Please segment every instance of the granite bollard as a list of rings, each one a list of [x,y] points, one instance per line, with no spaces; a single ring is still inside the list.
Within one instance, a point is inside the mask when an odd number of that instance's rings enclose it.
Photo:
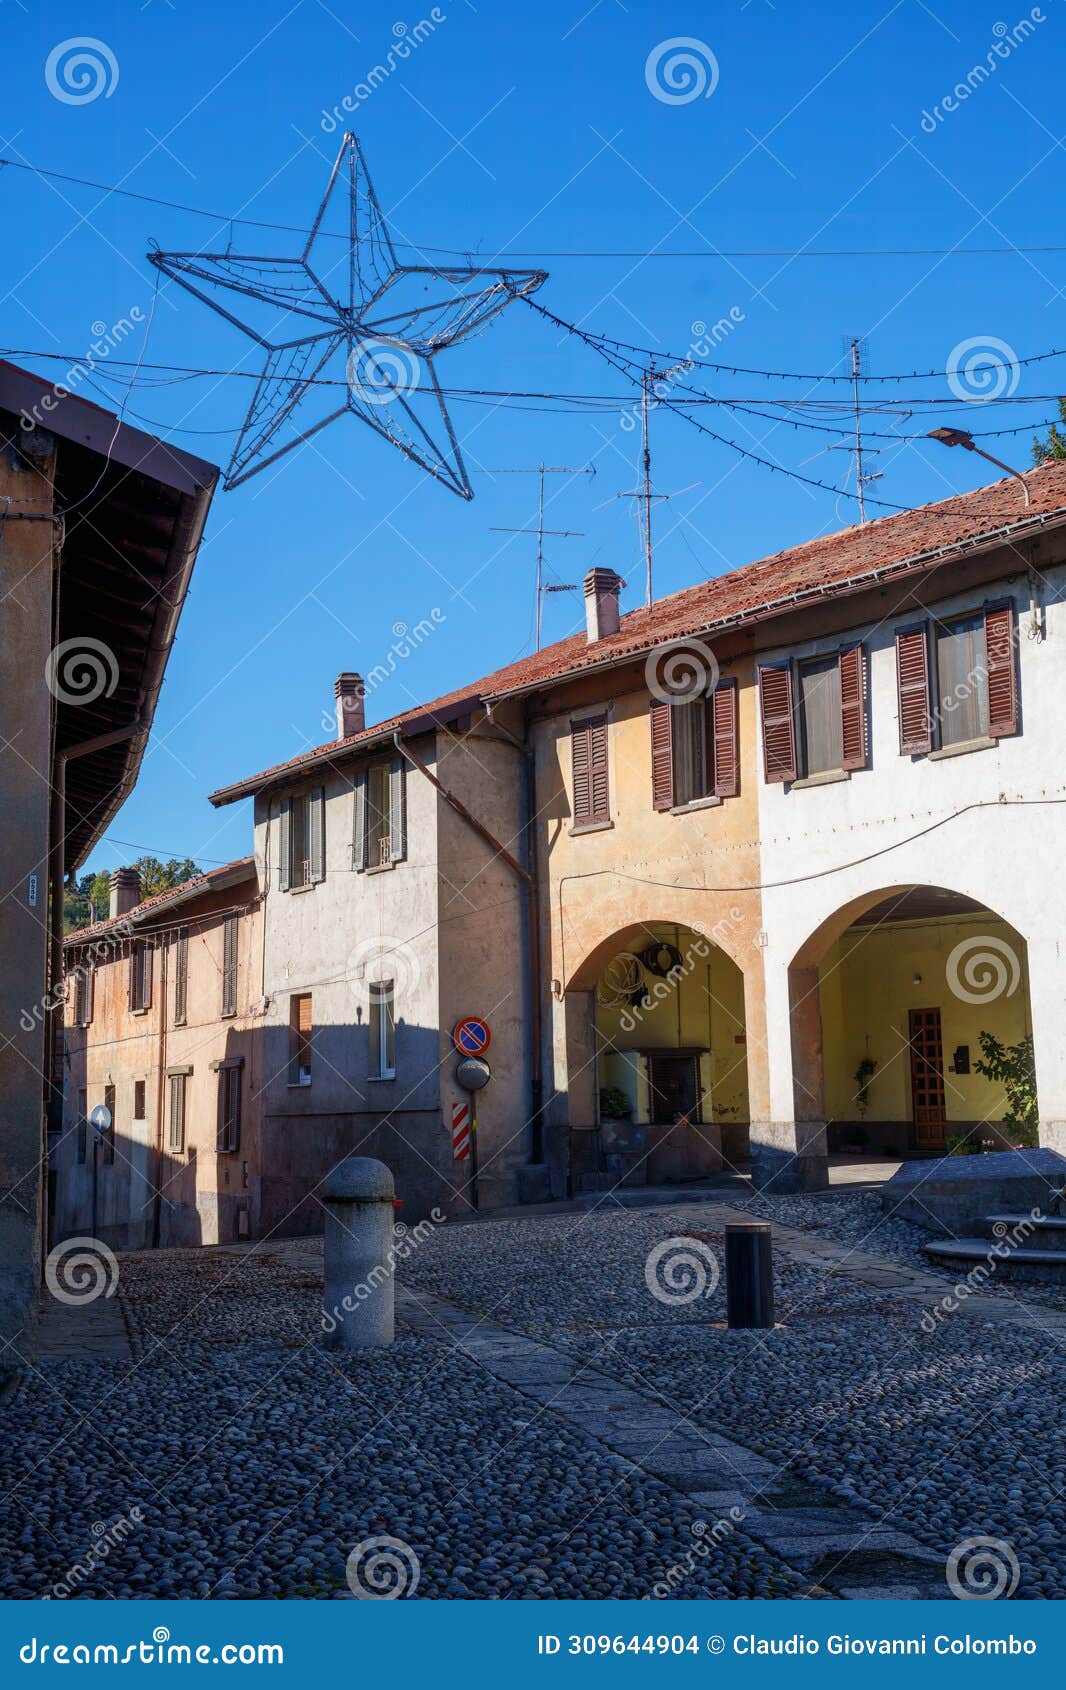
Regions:
[[[326,1211],[324,1250],[325,1281],[323,1323],[328,1347],[354,1350],[389,1345],[394,1340],[394,1275],[391,1255],[394,1209],[394,1182],[390,1169],[374,1158],[352,1155],[337,1164],[328,1174],[322,1195]]]

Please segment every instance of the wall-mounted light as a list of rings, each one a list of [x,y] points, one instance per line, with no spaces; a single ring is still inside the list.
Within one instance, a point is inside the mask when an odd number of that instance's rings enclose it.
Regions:
[[[923,976],[919,973],[915,973],[913,976],[913,984],[916,986],[920,986],[923,982]]]

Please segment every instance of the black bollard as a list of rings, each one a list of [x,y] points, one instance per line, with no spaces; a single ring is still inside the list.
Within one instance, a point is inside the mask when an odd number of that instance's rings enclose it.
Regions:
[[[774,1309],[771,1234],[770,1223],[753,1221],[725,1224],[725,1243],[727,1326],[732,1329],[765,1329],[774,1327]]]

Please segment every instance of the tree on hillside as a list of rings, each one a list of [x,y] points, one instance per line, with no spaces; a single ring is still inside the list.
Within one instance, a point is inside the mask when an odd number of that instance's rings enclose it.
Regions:
[[[147,898],[182,884],[202,874],[203,870],[191,859],[169,859],[164,863],[152,856],[144,856],[132,865],[140,874],[142,898]]]
[[[68,883],[64,895],[64,931],[70,933],[89,926],[94,921],[107,920],[110,898],[110,874],[105,871],[86,872],[74,885]],[[204,872],[193,860],[172,858],[164,862],[152,856],[144,856],[132,865],[140,875],[142,900],[182,884]]]
[[[1032,445],[1033,464],[1038,465],[1049,458],[1057,460],[1066,459],[1066,433],[1055,423],[1051,423],[1046,438],[1042,440],[1034,437]],[[1066,427],[1066,397],[1059,396],[1057,403],[1060,421]]]

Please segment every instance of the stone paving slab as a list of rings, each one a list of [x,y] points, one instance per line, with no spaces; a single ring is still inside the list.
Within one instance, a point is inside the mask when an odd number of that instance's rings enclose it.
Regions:
[[[467,1317],[442,1298],[397,1287],[397,1313],[400,1320],[428,1337],[451,1338],[496,1377],[540,1405],[539,1412],[553,1412],[618,1457],[683,1493],[690,1501],[777,1554],[789,1570],[809,1580],[810,1593],[843,1596],[846,1589],[867,1592],[877,1583],[876,1566],[886,1567],[894,1591],[904,1579],[913,1598],[940,1598],[945,1592],[942,1558],[906,1533],[873,1520],[854,1507],[804,1481],[781,1484],[779,1467],[724,1435],[704,1432],[680,1415],[588,1365],[560,1366],[560,1353],[548,1345],[481,1320],[473,1330]],[[866,1575],[861,1585],[855,1579],[859,1569]],[[773,1502],[775,1487],[782,1501]]]

